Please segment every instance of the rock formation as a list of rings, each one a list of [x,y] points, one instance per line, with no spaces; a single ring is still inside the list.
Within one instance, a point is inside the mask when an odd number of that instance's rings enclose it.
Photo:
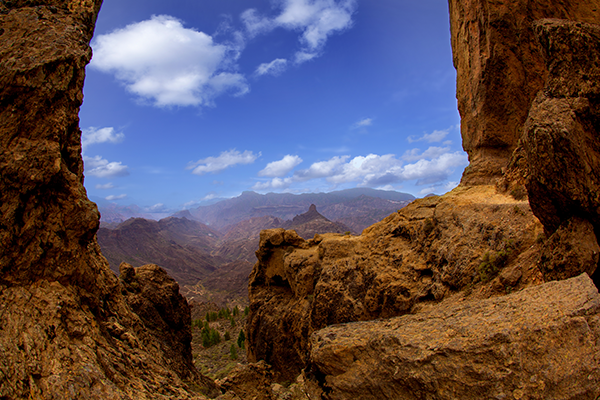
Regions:
[[[341,326],[331,326],[321,330],[311,337],[311,369],[308,373],[321,378],[321,386],[328,400],[358,398],[367,400],[394,399],[416,400],[429,398],[443,400],[466,399],[596,399],[600,394],[600,359],[600,294],[586,274],[578,277],[529,288],[507,296],[461,302],[447,301],[415,315],[407,315],[383,321],[358,322]]]
[[[483,0],[449,0],[453,56],[457,74],[457,92],[458,106],[461,116],[461,127],[464,149],[469,155],[470,165],[465,171],[462,183],[469,184],[489,183],[500,177],[518,143],[531,106],[539,91],[543,89],[548,73],[542,50],[535,35],[534,21],[546,18],[556,18],[596,24],[600,23],[600,0],[581,1],[521,0],[494,2]]]
[[[314,398],[331,399],[354,398],[512,398],[595,399],[599,395],[600,379],[598,368],[600,313],[598,291],[588,276],[600,285],[598,238],[600,201],[599,83],[600,1],[525,1],[449,0],[454,62],[458,73],[457,94],[464,147],[471,161],[458,188],[446,195],[418,200],[354,237],[326,235],[306,241],[286,230],[263,231],[257,261],[250,279],[250,314],[248,322],[248,358],[272,363],[277,379],[289,380],[302,369]]]
[[[505,293],[541,281],[541,274],[535,265],[537,253],[541,247],[538,238],[543,231],[541,224],[533,215],[527,203],[499,193],[490,185],[468,188],[460,188],[445,196],[420,199],[364,231],[361,236],[319,235],[308,241],[301,238],[293,231],[278,229],[263,231],[257,256],[258,260],[250,277],[249,289],[251,310],[247,327],[249,360],[263,360],[272,365],[284,380],[292,380],[306,364],[309,348],[308,338],[311,333],[332,324],[397,316],[413,312],[423,303],[434,302],[466,289],[474,295],[486,297],[493,293]]]
[[[149,322],[135,313],[123,293],[124,287],[109,269],[95,238],[100,220],[95,205],[88,200],[84,189],[78,112],[83,98],[82,89],[86,65],[92,56],[89,45],[101,0],[17,0],[0,2],[0,271],[0,397],[8,399],[25,398],[72,399],[190,399],[203,397],[189,391],[183,380],[192,378],[198,373],[187,364],[174,365],[168,350],[147,326]],[[144,282],[140,282],[140,293],[145,293]],[[169,296],[162,301],[169,302],[177,297]]]

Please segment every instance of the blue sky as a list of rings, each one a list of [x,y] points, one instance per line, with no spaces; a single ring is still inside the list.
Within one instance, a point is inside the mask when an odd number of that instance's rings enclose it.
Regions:
[[[445,192],[456,185],[468,160],[461,146],[459,120],[455,96],[455,71],[452,65],[447,0],[185,0],[104,0],[92,45],[95,56],[87,69],[81,120],[86,189],[91,197],[106,199],[123,205],[136,204],[156,210],[191,208],[206,199],[238,196],[242,191],[273,192],[324,192],[362,186],[407,192],[416,196]]]

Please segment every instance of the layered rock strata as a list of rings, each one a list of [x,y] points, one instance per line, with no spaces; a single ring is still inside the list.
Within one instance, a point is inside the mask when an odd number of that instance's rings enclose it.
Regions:
[[[122,292],[124,288],[110,271],[94,238],[100,220],[96,206],[88,200],[84,188],[78,113],[83,97],[82,90],[86,65],[92,56],[89,45],[101,0],[96,0],[0,1],[0,350],[0,398],[87,399],[189,399],[202,397],[189,391],[183,381],[198,373],[185,364],[174,366],[163,343],[148,329],[147,322],[135,313]]]

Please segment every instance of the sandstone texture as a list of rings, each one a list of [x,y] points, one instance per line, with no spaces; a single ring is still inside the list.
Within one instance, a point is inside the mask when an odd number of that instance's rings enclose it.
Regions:
[[[518,143],[531,106],[539,91],[543,89],[548,73],[543,53],[535,33],[535,21],[546,18],[555,18],[595,24],[600,23],[600,0],[583,1],[519,0],[504,1],[472,0],[449,0],[454,65],[457,70],[457,92],[458,106],[461,116],[461,127],[464,149],[469,155],[470,164],[463,176],[463,183],[470,184],[490,183],[500,177]],[[591,53],[580,53],[580,59]]]
[[[494,186],[481,186],[470,188],[459,187],[445,196],[420,199],[364,231],[360,237],[335,234],[319,235],[307,242],[293,231],[278,229],[262,231],[258,259],[250,278],[250,312],[247,329],[249,361],[266,360],[284,380],[292,380],[306,364],[309,348],[308,338],[311,333],[332,324],[391,317],[415,312],[421,304],[438,301],[461,291],[475,297],[487,297],[493,294],[503,294],[543,280],[537,265],[537,254],[542,246],[538,238],[543,232],[542,226],[532,213],[526,201],[518,201],[508,195],[498,194]]]
[[[109,269],[95,239],[99,216],[95,205],[88,200],[84,189],[78,112],[83,98],[82,89],[86,65],[92,56],[89,46],[101,0],[96,0],[0,1],[0,352],[0,399],[200,399],[201,395],[190,392],[184,380],[197,373],[183,365],[175,366],[167,345],[154,335],[148,320],[136,314],[128,302],[127,290]],[[146,283],[141,280],[139,293],[144,293]],[[171,301],[177,297],[172,295],[160,301]],[[156,309],[163,303],[151,301]]]
[[[408,315],[381,321],[360,322],[322,329],[311,337],[311,374],[319,376],[324,399],[458,399],[597,399],[600,393],[600,296],[589,276],[585,274],[572,279],[540,285],[507,296],[461,302],[443,302],[435,307],[415,315]]]

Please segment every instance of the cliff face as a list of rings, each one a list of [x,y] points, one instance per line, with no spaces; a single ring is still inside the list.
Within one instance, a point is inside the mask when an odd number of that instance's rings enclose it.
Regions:
[[[325,235],[305,242],[290,231],[263,231],[257,261],[250,279],[249,358],[270,362],[281,379],[289,379],[302,370],[312,397],[325,399],[368,398],[518,398],[593,399],[600,395],[600,378],[596,356],[600,350],[598,292],[600,247],[598,243],[600,199],[600,126],[599,91],[600,1],[524,1],[450,0],[453,54],[458,76],[457,95],[462,121],[463,145],[471,161],[458,188],[444,196],[416,201],[355,237]]]
[[[24,1],[0,1],[0,270],[0,376],[0,398],[113,399],[128,398],[196,398],[186,391],[182,379],[193,377],[198,373],[184,364],[175,369],[168,361],[168,349],[147,329],[146,321],[133,312],[123,293],[124,287],[111,272],[96,243],[95,234],[99,226],[96,206],[88,200],[84,189],[78,113],[81,104],[85,67],[91,56],[89,45],[101,0],[66,0]]]
[[[463,183],[468,184],[488,183],[500,177],[518,143],[531,105],[537,94],[544,86],[548,73],[543,53],[535,34],[534,21],[546,18],[553,18],[595,23],[600,22],[600,0],[589,1],[513,0],[506,2],[483,0],[471,1],[449,0],[454,65],[457,70],[457,97],[461,120],[463,147],[469,155],[470,165],[463,175]]]

